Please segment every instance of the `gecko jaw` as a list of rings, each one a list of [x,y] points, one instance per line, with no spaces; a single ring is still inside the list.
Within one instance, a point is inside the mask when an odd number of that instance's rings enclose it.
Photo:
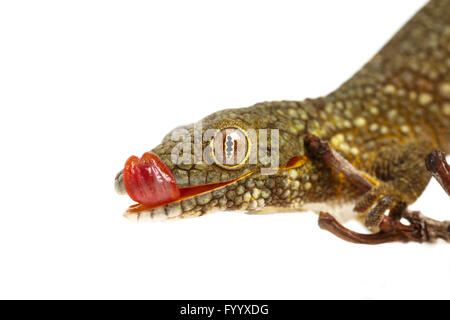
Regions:
[[[175,219],[190,216],[198,216],[207,213],[200,207],[194,206],[193,208],[189,209],[184,208],[183,203],[184,200],[195,199],[201,196],[226,187],[248,177],[257,171],[251,171],[231,180],[214,183],[183,187],[179,188],[180,195],[177,199],[161,204],[153,206],[150,206],[138,203],[130,206],[124,214],[125,217],[132,221],[153,220],[162,220]],[[287,170],[300,167],[304,165],[308,161],[307,157],[301,156],[303,157],[295,157],[289,161],[285,167],[276,168],[276,170]],[[214,211],[214,208],[212,208],[206,212]]]
[[[130,220],[138,221],[145,220],[159,220],[176,219],[181,217],[187,212],[183,212],[181,204],[182,201],[195,198],[213,191],[223,188],[249,176],[255,172],[249,172],[237,178],[222,182],[192,186],[179,188],[180,194],[179,198],[170,202],[160,205],[152,207],[137,203],[129,207],[123,215]]]

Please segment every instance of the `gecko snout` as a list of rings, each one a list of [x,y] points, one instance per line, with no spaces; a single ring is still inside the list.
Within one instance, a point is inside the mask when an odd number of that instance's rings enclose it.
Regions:
[[[116,192],[121,195],[125,195],[126,194],[126,190],[124,185],[123,176],[123,171],[121,171],[116,175],[115,179],[115,183],[114,184]]]

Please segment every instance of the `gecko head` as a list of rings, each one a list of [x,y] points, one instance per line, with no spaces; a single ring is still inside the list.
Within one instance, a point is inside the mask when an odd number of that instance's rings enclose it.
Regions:
[[[120,194],[128,194],[136,203],[128,208],[124,215],[131,220],[160,220],[199,216],[216,210],[257,210],[279,202],[281,198],[288,199],[286,179],[292,182],[299,177],[309,161],[304,155],[301,141],[295,136],[279,128],[284,125],[279,121],[271,122],[269,117],[258,115],[258,105],[251,108],[224,110],[213,114],[194,124],[176,128],[167,134],[161,144],[140,158],[133,156],[126,161],[124,168],[115,176],[115,190]],[[267,109],[261,108],[260,113]]]

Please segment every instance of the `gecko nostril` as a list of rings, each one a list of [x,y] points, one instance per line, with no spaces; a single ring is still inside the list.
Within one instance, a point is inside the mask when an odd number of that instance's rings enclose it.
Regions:
[[[115,189],[117,193],[121,195],[125,195],[126,193],[126,192],[123,180],[123,171],[121,171],[116,175],[115,180]]]

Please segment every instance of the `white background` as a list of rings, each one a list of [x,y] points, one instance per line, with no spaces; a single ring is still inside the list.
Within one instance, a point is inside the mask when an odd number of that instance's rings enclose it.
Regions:
[[[133,225],[121,216],[131,200],[115,195],[112,180],[130,154],[139,155],[157,145],[165,134],[176,126],[192,122],[222,108],[248,106],[259,101],[316,97],[330,92],[361,67],[426,1],[199,1],[184,1],[2,1],[0,5],[0,132],[1,136],[0,271],[0,298],[268,298],[450,298],[450,245],[393,244],[377,246],[364,246],[347,243],[318,228],[316,214],[302,213],[253,216],[237,212],[225,212],[177,222]],[[449,199],[434,180],[414,207],[433,217],[448,218]]]

